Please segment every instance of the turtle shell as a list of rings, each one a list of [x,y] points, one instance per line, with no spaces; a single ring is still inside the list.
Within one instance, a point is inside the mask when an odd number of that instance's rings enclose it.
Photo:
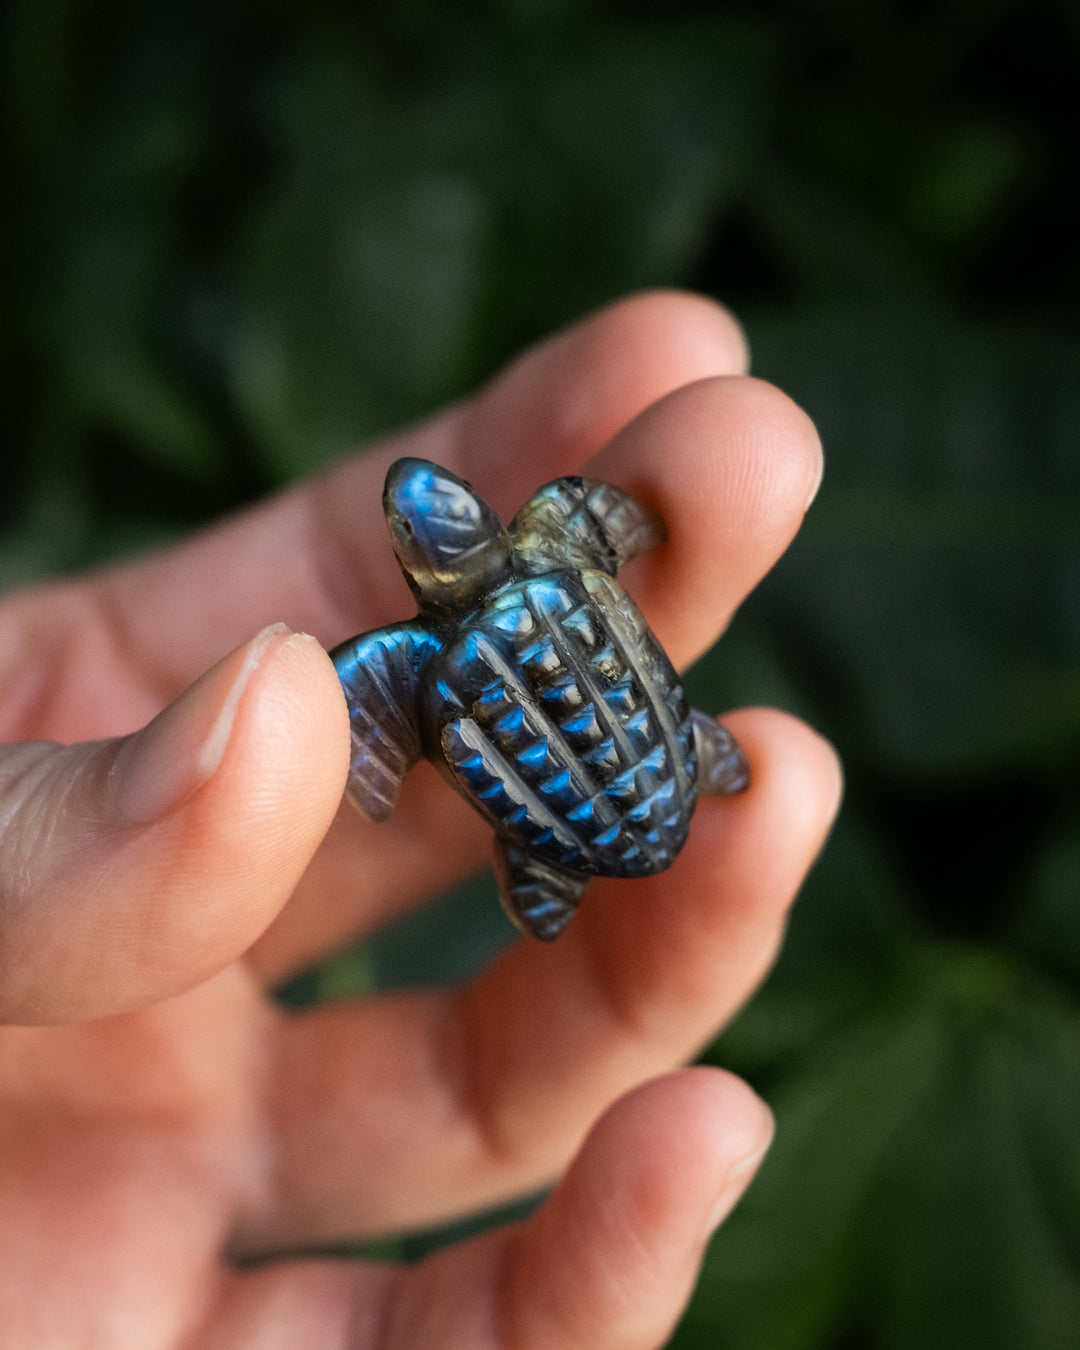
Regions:
[[[684,842],[696,801],[697,760],[689,710],[678,676],[627,593],[605,572],[587,570],[554,572],[513,582],[467,619],[425,671],[422,704],[427,744],[440,750],[452,782],[499,831],[552,863],[585,873],[622,877],[651,875],[669,866]]]

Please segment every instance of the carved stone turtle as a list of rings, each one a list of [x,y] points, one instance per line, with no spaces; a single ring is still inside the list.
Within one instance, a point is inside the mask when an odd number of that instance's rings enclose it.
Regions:
[[[406,457],[390,466],[382,500],[395,554],[419,605],[417,617],[352,638],[331,652],[350,710],[352,750],[347,792],[368,817],[378,822],[389,817],[406,773],[422,755],[495,827],[497,877],[503,906],[519,928],[551,941],[570,919],[591,876],[642,877],[667,869],[683,846],[698,794],[739,792],[749,781],[745,759],[731,735],[714,720],[688,707],[677,673],[615,575],[621,565],[666,537],[661,519],[616,486],[573,476],[557,479],[536,491],[507,528],[466,482],[430,462]]]

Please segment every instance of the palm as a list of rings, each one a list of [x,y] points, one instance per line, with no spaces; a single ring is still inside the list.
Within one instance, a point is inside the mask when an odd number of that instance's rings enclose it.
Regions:
[[[835,805],[835,770],[818,740],[789,718],[758,711],[731,720],[755,767],[755,786],[743,800],[703,805],[685,853],[669,875],[625,889],[601,884],[554,947],[518,944],[462,991],[418,991],[285,1015],[267,998],[265,987],[482,862],[490,843],[480,822],[419,770],[391,823],[377,829],[336,809],[345,755],[343,714],[329,661],[312,645],[284,647],[253,679],[221,770],[156,832],[144,853],[129,834],[100,864],[112,883],[79,906],[85,859],[61,857],[42,891],[77,897],[70,907],[9,905],[7,968],[31,994],[9,1001],[9,1021],[0,1039],[0,1343],[41,1347],[382,1346],[653,1345],[665,1334],[689,1285],[704,1237],[702,1211],[744,1184],[724,1174],[760,1141],[761,1113],[749,1093],[724,1075],[695,1070],[655,1080],[602,1115],[619,1095],[686,1058],[745,997],[774,955],[786,908]],[[82,740],[130,732],[261,622],[283,618],[329,642],[405,614],[377,517],[378,479],[398,447],[366,458],[164,558],[7,603],[6,618],[21,640],[2,728],[8,739]],[[677,541],[630,583],[673,658],[685,662],[702,650],[797,526],[816,452],[801,417],[775,392],[735,379],[696,385],[658,403],[603,450],[593,473],[651,486]],[[577,468],[621,426],[671,389],[737,361],[729,327],[694,301],[655,296],[617,308],[519,366],[475,403],[417,431],[404,448],[466,469],[501,509],[513,508],[544,478]],[[547,1182],[578,1160],[533,1221],[441,1254],[411,1271],[280,1254],[436,1221]],[[267,585],[265,555],[294,552],[301,565]],[[535,408],[578,407],[575,423],[544,425]],[[735,445],[728,472],[715,467],[726,418]],[[231,1258],[279,1256],[249,1269]]]
[[[0,1115],[4,1122],[0,1195],[4,1196],[0,1266],[6,1273],[0,1296],[0,1340],[11,1345],[42,1346],[96,1344],[152,1349],[182,1344],[182,1333],[209,1290],[218,1252],[244,1196],[243,1157],[252,1153],[260,1090],[256,1072],[257,1038],[266,1012],[259,994],[238,966],[205,985],[151,1009],[98,1022],[59,1028],[9,1027],[0,1036]],[[80,1339],[75,1325],[93,1329],[96,1339]]]

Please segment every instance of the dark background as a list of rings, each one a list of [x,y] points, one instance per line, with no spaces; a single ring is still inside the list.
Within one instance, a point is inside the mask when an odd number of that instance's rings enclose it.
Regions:
[[[748,1076],[779,1114],[779,1139],[759,1181],[715,1245],[675,1346],[761,1350],[1054,1350],[1077,1345],[1080,1296],[1080,299],[1074,128],[1080,23],[1075,6],[1013,0],[947,0],[919,5],[809,0],[755,4],[399,3],[374,11],[316,0],[285,15],[263,4],[24,0],[7,6],[4,39],[4,298],[0,342],[7,448],[0,505],[0,584],[5,586],[167,539],[471,388],[523,344],[614,296],[655,283],[694,286],[731,303],[746,321],[758,373],[790,391],[819,423],[828,456],[827,481],[799,540],[690,681],[700,706],[772,701],[808,717],[839,745],[850,780],[842,818],[796,912],[784,957],[762,993],[708,1054]],[[423,978],[457,978],[506,935],[483,883],[295,984],[292,999]]]

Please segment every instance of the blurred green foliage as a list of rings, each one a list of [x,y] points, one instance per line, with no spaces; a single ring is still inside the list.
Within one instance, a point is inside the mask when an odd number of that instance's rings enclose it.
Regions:
[[[760,995],[708,1054],[747,1075],[776,1106],[780,1134],[760,1180],[714,1245],[676,1347],[1049,1350],[1075,1346],[1080,1313],[1080,380],[1078,225],[1068,111],[1076,90],[1080,20],[1074,7],[1003,0],[990,4],[782,0],[750,6],[503,0],[499,3],[272,6],[18,0],[8,6],[4,46],[4,311],[0,347],[8,448],[0,510],[0,585],[83,564],[176,534],[472,387],[522,344],[621,292],[658,283],[696,286],[732,302],[747,323],[758,372],[794,394],[821,426],[830,470],[801,538],[690,680],[701,706],[773,701],[805,715],[837,741],[849,769],[847,808],[795,914],[783,959]],[[294,997],[464,974],[504,939],[490,897],[473,888],[313,974]]]

